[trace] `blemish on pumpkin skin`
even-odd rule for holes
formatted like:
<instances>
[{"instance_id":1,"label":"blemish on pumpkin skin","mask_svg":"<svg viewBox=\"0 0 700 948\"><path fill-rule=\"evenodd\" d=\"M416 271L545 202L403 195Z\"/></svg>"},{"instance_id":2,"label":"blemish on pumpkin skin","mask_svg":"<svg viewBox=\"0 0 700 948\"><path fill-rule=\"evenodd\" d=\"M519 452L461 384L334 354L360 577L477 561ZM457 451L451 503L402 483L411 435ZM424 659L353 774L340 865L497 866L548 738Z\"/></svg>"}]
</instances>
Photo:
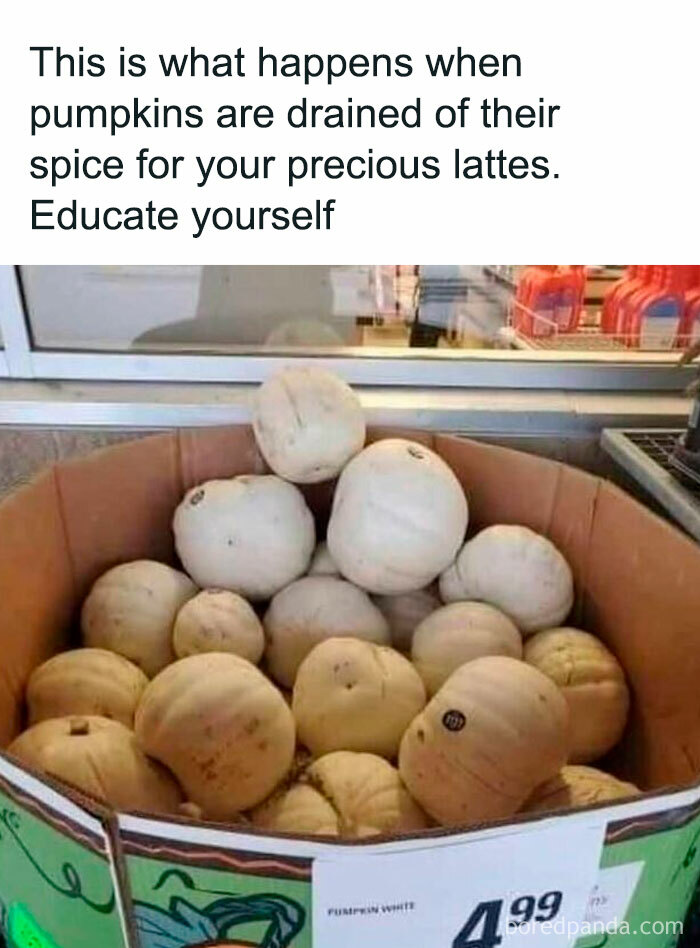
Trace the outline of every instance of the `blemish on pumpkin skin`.
<instances>
[{"instance_id":1,"label":"blemish on pumpkin skin","mask_svg":"<svg viewBox=\"0 0 700 948\"><path fill-rule=\"evenodd\" d=\"M210 781L216 778L217 774L215 768L216 762L216 758L212 756L201 762L199 766L205 780Z\"/></svg>"},{"instance_id":2,"label":"blemish on pumpkin skin","mask_svg":"<svg viewBox=\"0 0 700 948\"><path fill-rule=\"evenodd\" d=\"M195 506L199 504L203 500L205 496L205 492L202 488L194 492L191 496L189 502L191 506Z\"/></svg>"},{"instance_id":3,"label":"blemish on pumpkin skin","mask_svg":"<svg viewBox=\"0 0 700 948\"><path fill-rule=\"evenodd\" d=\"M261 721L256 717L253 717L244 727L244 732L247 736L251 736L259 729Z\"/></svg>"}]
</instances>

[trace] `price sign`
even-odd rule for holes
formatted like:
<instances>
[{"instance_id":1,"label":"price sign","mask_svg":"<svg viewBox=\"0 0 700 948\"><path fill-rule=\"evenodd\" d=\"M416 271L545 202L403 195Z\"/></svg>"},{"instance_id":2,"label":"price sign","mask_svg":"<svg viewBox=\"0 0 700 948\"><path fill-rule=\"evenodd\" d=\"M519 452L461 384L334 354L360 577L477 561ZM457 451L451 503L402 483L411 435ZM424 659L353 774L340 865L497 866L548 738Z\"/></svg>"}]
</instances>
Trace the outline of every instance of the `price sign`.
<instances>
[{"instance_id":1,"label":"price sign","mask_svg":"<svg viewBox=\"0 0 700 948\"><path fill-rule=\"evenodd\" d=\"M505 923L509 933L516 931L521 932L533 922L533 930L538 923L550 922L558 916L562 907L563 891L553 890L539 897L528 895L519 896L508 906L503 899L498 899L479 903L474 909L452 944L452 948L494 948L502 943L503 938L501 926Z\"/></svg>"},{"instance_id":2,"label":"price sign","mask_svg":"<svg viewBox=\"0 0 700 948\"><path fill-rule=\"evenodd\" d=\"M604 832L604 825L567 820L550 824L528 825L497 835L433 841L432 846L384 853L378 848L365 856L359 849L315 861L313 884L313 948L386 948L387 944L410 948L515 948L520 946L562 948L576 941L571 928L583 923L591 890L596 882Z\"/></svg>"},{"instance_id":3,"label":"price sign","mask_svg":"<svg viewBox=\"0 0 700 948\"><path fill-rule=\"evenodd\" d=\"M591 893L586 913L586 921L600 925L607 925L615 921L619 922L624 920L633 897L644 867L644 862L638 861L632 863L615 866L600 870L597 881Z\"/></svg>"}]
</instances>

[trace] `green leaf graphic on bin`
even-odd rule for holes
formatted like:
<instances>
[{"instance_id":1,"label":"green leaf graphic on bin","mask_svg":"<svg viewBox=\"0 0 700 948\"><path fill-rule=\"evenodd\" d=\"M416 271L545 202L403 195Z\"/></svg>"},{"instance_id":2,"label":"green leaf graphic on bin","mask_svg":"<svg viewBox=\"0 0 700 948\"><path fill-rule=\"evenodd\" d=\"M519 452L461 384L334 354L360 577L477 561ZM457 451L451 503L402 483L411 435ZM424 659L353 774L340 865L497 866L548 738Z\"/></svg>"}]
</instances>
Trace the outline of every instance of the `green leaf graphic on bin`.
<instances>
[{"instance_id":1,"label":"green leaf graphic on bin","mask_svg":"<svg viewBox=\"0 0 700 948\"><path fill-rule=\"evenodd\" d=\"M277 894L256 894L244 896L233 895L215 899L203 908L196 907L183 897L171 896L167 909L144 902L135 902L133 906L135 920L141 948L203 948L209 946L220 948L289 948L298 934L303 930L306 919L306 910L294 900ZM256 947L247 941L236 941L234 929L252 922L261 922L267 925L262 941Z\"/></svg>"},{"instance_id":2,"label":"green leaf graphic on bin","mask_svg":"<svg viewBox=\"0 0 700 948\"><path fill-rule=\"evenodd\" d=\"M104 856L81 841L61 832L39 815L14 804L4 792L0 792L0 936L4 937L7 948L97 948L123 948L123 938L108 861Z\"/></svg>"},{"instance_id":3,"label":"green leaf graphic on bin","mask_svg":"<svg viewBox=\"0 0 700 948\"><path fill-rule=\"evenodd\" d=\"M40 927L26 907L18 903L10 907L6 928L8 943L8 948L60 948L50 935Z\"/></svg>"}]
</instances>

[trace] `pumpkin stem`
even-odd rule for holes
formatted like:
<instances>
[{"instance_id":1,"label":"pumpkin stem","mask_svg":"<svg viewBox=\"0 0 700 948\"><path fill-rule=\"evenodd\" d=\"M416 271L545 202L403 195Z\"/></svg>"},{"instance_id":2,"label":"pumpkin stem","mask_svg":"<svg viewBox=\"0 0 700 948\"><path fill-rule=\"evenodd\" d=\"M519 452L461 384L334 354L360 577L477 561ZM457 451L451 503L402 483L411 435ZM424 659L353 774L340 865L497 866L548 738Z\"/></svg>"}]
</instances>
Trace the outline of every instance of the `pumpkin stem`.
<instances>
[{"instance_id":1,"label":"pumpkin stem","mask_svg":"<svg viewBox=\"0 0 700 948\"><path fill-rule=\"evenodd\" d=\"M200 821L204 820L203 810L200 806L190 801L185 801L187 802L180 803L178 809L179 814L184 817Z\"/></svg>"},{"instance_id":2,"label":"pumpkin stem","mask_svg":"<svg viewBox=\"0 0 700 948\"><path fill-rule=\"evenodd\" d=\"M88 721L84 718L77 718L71 718L69 728L69 732L71 736L81 736L88 735L90 730Z\"/></svg>"}]
</instances>

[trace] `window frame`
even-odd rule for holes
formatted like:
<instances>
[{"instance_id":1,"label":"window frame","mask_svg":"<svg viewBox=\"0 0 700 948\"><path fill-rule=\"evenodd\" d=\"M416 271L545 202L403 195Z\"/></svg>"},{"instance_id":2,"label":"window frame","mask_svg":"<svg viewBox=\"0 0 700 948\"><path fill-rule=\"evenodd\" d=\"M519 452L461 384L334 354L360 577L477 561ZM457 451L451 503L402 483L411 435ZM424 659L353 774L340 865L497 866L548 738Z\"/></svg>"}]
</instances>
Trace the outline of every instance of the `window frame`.
<instances>
[{"instance_id":1,"label":"window frame","mask_svg":"<svg viewBox=\"0 0 700 948\"><path fill-rule=\"evenodd\" d=\"M43 349L32 345L30 317L24 304L18 266L0 266L0 319L4 348L0 362L0 374L17 379L99 381L209 382L250 384L262 381L282 364L299 366L320 365L335 372L354 385L380 387L559 390L605 392L682 392L696 374L693 366L679 367L677 352L648 353L629 351L622 361L615 352L589 352L584 359L580 352L512 350L464 350L436 349L428 356L415 349L344 348L338 356L326 350L280 350L273 353L245 350L154 352L115 352L78 349Z\"/></svg>"}]
</instances>

